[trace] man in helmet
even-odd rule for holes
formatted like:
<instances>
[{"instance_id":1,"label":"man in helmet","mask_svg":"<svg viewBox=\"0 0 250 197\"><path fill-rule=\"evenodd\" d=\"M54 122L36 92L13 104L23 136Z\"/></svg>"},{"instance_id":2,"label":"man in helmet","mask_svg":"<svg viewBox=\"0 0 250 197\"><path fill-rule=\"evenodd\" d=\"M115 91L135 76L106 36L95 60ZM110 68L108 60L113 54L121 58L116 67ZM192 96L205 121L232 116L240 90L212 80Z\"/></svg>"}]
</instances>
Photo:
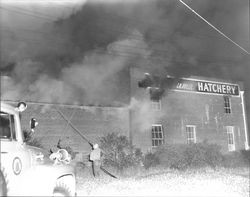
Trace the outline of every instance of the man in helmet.
<instances>
[{"instance_id":1,"label":"man in helmet","mask_svg":"<svg viewBox=\"0 0 250 197\"><path fill-rule=\"evenodd\" d=\"M92 164L93 174L95 177L99 177L100 176L101 166L101 153L102 155L101 149L100 149L98 144L94 144L92 148L93 148L90 154L90 161L92 161Z\"/></svg>"}]
</instances>

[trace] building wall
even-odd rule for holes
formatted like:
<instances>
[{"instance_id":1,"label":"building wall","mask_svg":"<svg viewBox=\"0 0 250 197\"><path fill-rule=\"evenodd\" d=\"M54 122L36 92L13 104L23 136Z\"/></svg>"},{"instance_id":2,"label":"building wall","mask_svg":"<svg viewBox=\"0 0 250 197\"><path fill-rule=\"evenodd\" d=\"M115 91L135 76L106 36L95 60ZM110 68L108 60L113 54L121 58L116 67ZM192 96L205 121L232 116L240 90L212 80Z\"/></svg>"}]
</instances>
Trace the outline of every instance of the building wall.
<instances>
[{"instance_id":1,"label":"building wall","mask_svg":"<svg viewBox=\"0 0 250 197\"><path fill-rule=\"evenodd\" d=\"M22 124L23 130L29 130L29 121L31 117L35 117L39 123L35 130L34 137L40 140L45 149L49 150L50 148L55 149L59 139L61 139L61 146L70 146L74 151L83 153L90 151L91 147L67 122L60 114L57 110L59 110L74 126L85 137L92 143L99 143L100 138L108 134L113 132L128 136L129 128L129 122L128 110L125 108L121 108L85 106L81 107L78 106L74 107L58 105L57 106L27 103L29 107L22 114Z\"/></svg>"},{"instance_id":2,"label":"building wall","mask_svg":"<svg viewBox=\"0 0 250 197\"><path fill-rule=\"evenodd\" d=\"M152 124L161 124L163 128L164 138L164 143L187 143L187 138L186 125L196 125L196 142L201 142L206 140L210 143L215 143L221 146L224 152L228 152L228 138L226 126L234 126L235 146L236 150L245 149L245 132L244 127L242 105L240 96L230 96L232 113L226 114L224 110L224 95L186 92L169 89L166 90L161 99L161 110L151 110L150 90L147 88L138 88L138 82L145 76L143 71L136 68L130 69L130 105L127 107L108 107L86 106L51 105L32 103L27 103L28 107L26 111L22 113L22 123L23 129L29 130L29 121L31 117L35 117L39 123L33 136L40 140L43 146L48 150L56 147L58 140L61 140L62 145L72 147L74 151L81 152L89 152L91 148L87 142L75 131L71 127L62 117L58 111L59 110L79 131L83 135L93 143L98 143L101 137L109 133L115 132L129 137L129 138L136 147L140 148L145 152L152 149ZM151 72L146 70L145 72Z\"/></svg>"},{"instance_id":3,"label":"building wall","mask_svg":"<svg viewBox=\"0 0 250 197\"><path fill-rule=\"evenodd\" d=\"M140 147L145 151L152 150L152 133L151 135L152 124L162 124L164 135L164 143L187 143L187 138L186 125L195 125L196 129L196 142L201 142L205 140L211 143L215 143L221 146L223 152L228 152L228 138L226 126L234 126L234 132L235 146L236 150L245 149L245 135L241 97L239 96L229 96L231 103L231 107L232 113L225 113L224 106L224 95L205 93L197 93L174 90L167 90L161 99L161 111L156 111L148 108L147 114L151 114L151 118L144 120L149 122L148 127L144 128L132 123L132 127L133 143ZM145 75L138 69L133 69L131 72L131 97L135 100L148 103L150 106L150 97L148 88L138 88L138 81L142 79ZM139 116L146 117L146 112L142 114L140 113L140 109L132 109L132 120Z\"/></svg>"}]
</instances>

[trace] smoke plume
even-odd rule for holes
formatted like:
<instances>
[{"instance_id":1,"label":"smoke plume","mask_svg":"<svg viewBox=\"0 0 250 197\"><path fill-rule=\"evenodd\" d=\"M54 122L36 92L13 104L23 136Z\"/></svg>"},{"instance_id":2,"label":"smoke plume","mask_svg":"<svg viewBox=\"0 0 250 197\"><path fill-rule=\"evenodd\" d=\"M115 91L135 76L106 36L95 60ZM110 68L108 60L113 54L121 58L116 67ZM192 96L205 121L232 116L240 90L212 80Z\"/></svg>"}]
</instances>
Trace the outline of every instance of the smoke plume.
<instances>
[{"instance_id":1,"label":"smoke plume","mask_svg":"<svg viewBox=\"0 0 250 197\"><path fill-rule=\"evenodd\" d=\"M186 77L194 75L226 79L236 81L241 80L245 85L246 101L250 100L249 57L237 47L216 32L212 28L202 21L178 1L174 0L130 1L83 1L75 6L68 4L63 7L56 4L39 4L39 6L29 3L21 6L23 14L17 14L18 10L12 11L2 10L1 19L1 74L8 77L2 77L1 99L22 100L62 103L74 103L90 105L129 105L129 67L134 66L149 70L151 74L170 75L176 77ZM201 2L186 0L189 5L201 15L235 41L249 50L249 6L247 0L239 1L227 0L215 1L205 0ZM17 4L9 6L3 5L7 9L16 9ZM250 106L247 102L249 112Z\"/></svg>"}]
</instances>

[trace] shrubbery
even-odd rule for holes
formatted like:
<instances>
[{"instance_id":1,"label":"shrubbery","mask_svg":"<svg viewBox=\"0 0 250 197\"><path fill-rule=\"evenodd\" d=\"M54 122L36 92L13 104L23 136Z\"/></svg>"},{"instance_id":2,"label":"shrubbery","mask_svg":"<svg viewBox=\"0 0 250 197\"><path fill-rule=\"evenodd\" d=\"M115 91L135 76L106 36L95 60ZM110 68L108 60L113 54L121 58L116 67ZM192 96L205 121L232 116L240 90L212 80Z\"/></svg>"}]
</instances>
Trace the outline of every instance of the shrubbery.
<instances>
[{"instance_id":1,"label":"shrubbery","mask_svg":"<svg viewBox=\"0 0 250 197\"><path fill-rule=\"evenodd\" d=\"M137 166L142 166L143 163L144 168L147 169L158 166L175 169L182 170L193 168L198 169L196 168L209 167L213 168L220 167L242 167L250 165L250 151L243 150L239 152L234 152L224 155L221 152L221 147L216 144L210 144L205 141L201 143L191 144L166 144L159 147L150 152L143 155L139 148L138 150L130 144L126 136L121 136L115 133L111 133L101 138L101 147L105 152L103 163L104 165L111 166L121 171L127 168Z\"/></svg>"},{"instance_id":2,"label":"shrubbery","mask_svg":"<svg viewBox=\"0 0 250 197\"><path fill-rule=\"evenodd\" d=\"M205 142L203 143L191 144L189 145L185 144L165 145L161 147L156 151L156 155L160 158L160 164L167 167L181 170L189 168L195 168L206 167L208 166L214 168L218 166L222 165L223 160L223 156L220 151L220 147L218 145L214 144L209 144Z\"/></svg>"},{"instance_id":3,"label":"shrubbery","mask_svg":"<svg viewBox=\"0 0 250 197\"><path fill-rule=\"evenodd\" d=\"M158 157L155 153L149 152L150 153L145 154L143 161L143 166L144 164L145 169L149 169L150 167L154 167L160 164L160 161Z\"/></svg>"},{"instance_id":4,"label":"shrubbery","mask_svg":"<svg viewBox=\"0 0 250 197\"><path fill-rule=\"evenodd\" d=\"M231 152L225 155L224 154L224 159L223 164L224 162L224 167L232 168L241 167L250 166L250 150L242 150L238 152Z\"/></svg>"},{"instance_id":5,"label":"shrubbery","mask_svg":"<svg viewBox=\"0 0 250 197\"><path fill-rule=\"evenodd\" d=\"M164 167L182 170L189 168L195 168L206 167L208 166L214 168L219 166L223 166L224 158L220 151L220 147L215 144L210 144L203 142L204 143L190 144L192 145L182 144L167 144L157 148L153 153L149 153L145 156L144 160L144 164L145 168L153 167L159 164Z\"/></svg>"},{"instance_id":6,"label":"shrubbery","mask_svg":"<svg viewBox=\"0 0 250 197\"><path fill-rule=\"evenodd\" d=\"M249 167L250 165L250 150L241 150L240 152L242 155L244 161Z\"/></svg>"},{"instance_id":7,"label":"shrubbery","mask_svg":"<svg viewBox=\"0 0 250 197\"><path fill-rule=\"evenodd\" d=\"M238 152L233 152L226 154L221 154L221 147L216 144L210 144L206 142L201 143L193 144L190 145L184 144L167 144L157 148L154 153L151 153L145 156L144 164L146 168L152 167L158 165L169 168L177 169L182 170L190 168L213 167L211 168L222 167L230 168L239 167L245 167L250 165L250 150L242 150Z\"/></svg>"},{"instance_id":8,"label":"shrubbery","mask_svg":"<svg viewBox=\"0 0 250 197\"><path fill-rule=\"evenodd\" d=\"M116 133L111 133L106 136L102 137L100 141L101 143L100 148L104 151L104 155L103 164L109 166L111 166L119 170L120 172L127 168L140 165L142 160L142 152L131 145L128 140L126 136L119 135Z\"/></svg>"}]
</instances>

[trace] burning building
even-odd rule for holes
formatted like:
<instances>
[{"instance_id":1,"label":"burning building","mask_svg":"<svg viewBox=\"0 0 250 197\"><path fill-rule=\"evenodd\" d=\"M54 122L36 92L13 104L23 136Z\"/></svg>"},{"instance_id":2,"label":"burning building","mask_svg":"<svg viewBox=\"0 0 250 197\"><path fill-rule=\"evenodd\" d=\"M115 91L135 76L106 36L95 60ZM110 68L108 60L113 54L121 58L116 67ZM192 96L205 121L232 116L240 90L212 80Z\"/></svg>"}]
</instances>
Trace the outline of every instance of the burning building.
<instances>
[{"instance_id":1,"label":"burning building","mask_svg":"<svg viewBox=\"0 0 250 197\"><path fill-rule=\"evenodd\" d=\"M168 143L173 144L178 143L182 143L186 144L195 143L206 141L209 143L214 143L221 146L223 152L232 151L249 148L248 139L243 84L216 79L197 77L181 78L165 77L161 77L154 76L149 73L144 73L139 69L136 68L131 70L131 97L144 103L147 103L147 110L144 111L140 108L132 110L131 115L132 127L130 132L133 143L146 151L155 147Z\"/></svg>"},{"instance_id":2,"label":"burning building","mask_svg":"<svg viewBox=\"0 0 250 197\"><path fill-rule=\"evenodd\" d=\"M102 136L114 132L128 137L133 144L144 152L151 150L163 144L173 144L180 143L184 144L197 143L205 141L217 144L221 146L223 152L234 151L249 148L243 85L241 83L201 77L175 78L169 76L161 77L148 73L144 73L140 68L130 68L130 103L128 106L112 107L99 106L57 105L38 103L30 103L27 111L22 115L23 129L28 129L28 124L30 117L35 117L39 122L39 126L35 135L41 141L43 146L50 148L56 145L59 140L65 145L71 147L77 152L87 152L91 149L87 142L81 139L81 138L60 114L64 114L67 119L87 138L92 142L98 142Z\"/></svg>"},{"instance_id":3,"label":"burning building","mask_svg":"<svg viewBox=\"0 0 250 197\"><path fill-rule=\"evenodd\" d=\"M80 136L61 115L62 114L88 139L92 142L99 142L100 138L112 132L127 136L133 144L144 152L149 151L163 144L175 144L180 143L184 144L197 143L205 141L217 144L221 146L223 152L234 151L249 148L243 85L235 82L201 77L176 78L162 75L152 74L147 70L135 67L130 69L130 82L129 93L130 103L127 105L113 107L109 106L71 105L40 103L30 102L27 110L23 113L22 117L23 129L29 129L29 118L34 117L40 122L34 135L42 144L47 149L53 148L60 141L65 146L70 146L77 152L89 152L91 148L88 143L84 140Z\"/></svg>"}]
</instances>

